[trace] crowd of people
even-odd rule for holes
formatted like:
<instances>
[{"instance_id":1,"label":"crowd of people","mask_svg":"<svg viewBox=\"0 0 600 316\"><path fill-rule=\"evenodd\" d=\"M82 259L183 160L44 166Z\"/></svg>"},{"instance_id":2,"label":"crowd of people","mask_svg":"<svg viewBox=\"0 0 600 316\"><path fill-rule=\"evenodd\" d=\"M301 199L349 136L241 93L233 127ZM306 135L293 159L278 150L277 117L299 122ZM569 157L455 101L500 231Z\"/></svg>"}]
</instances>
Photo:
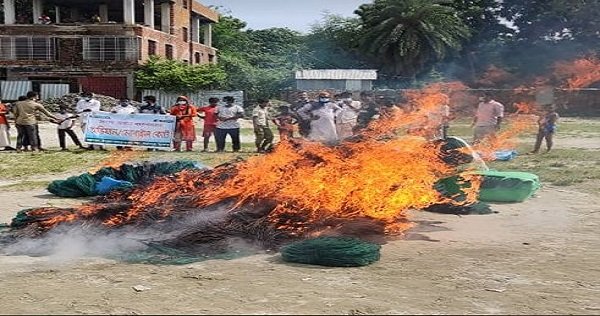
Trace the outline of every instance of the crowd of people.
<instances>
[{"instance_id":1,"label":"crowd of people","mask_svg":"<svg viewBox=\"0 0 600 316\"><path fill-rule=\"evenodd\" d=\"M330 93L324 91L319 93L316 100L311 100L306 92L300 92L295 104L278 106L277 111L272 111L270 100L260 99L252 112L252 121L255 137L256 151L260 153L269 151L273 147L274 137L271 127L276 127L280 140L300 137L327 144L333 144L352 137L375 117L385 117L399 110L392 102L381 99L375 99L371 92L362 92L359 100L354 100L351 92L344 92L332 97ZM180 96L168 110L157 103L157 98L153 96L145 96L141 107L136 107L126 98L122 98L109 111L118 114L146 114L171 115L176 117L176 125L173 138L173 149L180 152L184 142L186 151L193 151L193 146L196 139L196 118L202 119L203 152L208 152L212 137L216 145L216 152L225 152L227 136L231 139L233 153L241 150L240 119L244 118L244 109L235 103L235 98L228 96L222 99L210 98L207 105L195 106L188 97ZM57 125L57 131L60 148L67 151L66 138L67 134L74 144L82 149L92 150L96 149L105 150L102 145L92 145L84 146L74 130L77 119L82 132L86 130L87 119L90 113L101 111L101 104L90 92L83 92L75 107L75 114L71 113L67 107L61 107L58 113L50 113L39 101L38 93L31 91L9 107L0 102L0 149L21 151L44 151L39 134L38 115L41 114ZM480 99L472 124L474 133L473 142L477 143L487 137L493 136L500 128L504 117L504 106L493 99L491 94L485 93ZM554 107L549 107L539 120L539 130L533 153L538 153L545 138L548 151L552 148L558 117ZM451 118L449 104L440 104L439 110L428 114L432 131L429 138L446 138ZM16 147L11 147L9 133L10 127L7 115L10 111L14 114L17 133ZM128 150L130 147L116 146L120 150Z\"/></svg>"}]
</instances>

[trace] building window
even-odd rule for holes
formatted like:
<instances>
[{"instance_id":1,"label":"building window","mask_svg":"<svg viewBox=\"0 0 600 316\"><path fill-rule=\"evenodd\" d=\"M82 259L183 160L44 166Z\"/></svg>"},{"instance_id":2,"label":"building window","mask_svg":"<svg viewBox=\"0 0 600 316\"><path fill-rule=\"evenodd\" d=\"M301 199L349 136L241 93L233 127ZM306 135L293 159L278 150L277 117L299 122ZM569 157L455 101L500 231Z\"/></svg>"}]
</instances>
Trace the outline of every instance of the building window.
<instances>
[{"instance_id":1,"label":"building window","mask_svg":"<svg viewBox=\"0 0 600 316\"><path fill-rule=\"evenodd\" d=\"M214 63L215 55L209 54L209 58L207 59L209 59L209 63Z\"/></svg>"},{"instance_id":2,"label":"building window","mask_svg":"<svg viewBox=\"0 0 600 316\"><path fill-rule=\"evenodd\" d=\"M83 40L83 60L100 61L134 61L140 58L139 39L132 37L85 37Z\"/></svg>"},{"instance_id":3,"label":"building window","mask_svg":"<svg viewBox=\"0 0 600 316\"><path fill-rule=\"evenodd\" d=\"M165 47L165 55L167 59L173 59L174 54L174 50L172 45L166 44Z\"/></svg>"},{"instance_id":4,"label":"building window","mask_svg":"<svg viewBox=\"0 0 600 316\"><path fill-rule=\"evenodd\" d=\"M189 34L188 28L184 27L182 28L183 36L183 40L184 42L188 42Z\"/></svg>"},{"instance_id":5,"label":"building window","mask_svg":"<svg viewBox=\"0 0 600 316\"><path fill-rule=\"evenodd\" d=\"M183 8L186 9L188 8L188 0L182 0L183 4Z\"/></svg>"},{"instance_id":6,"label":"building window","mask_svg":"<svg viewBox=\"0 0 600 316\"><path fill-rule=\"evenodd\" d=\"M196 64L200 64L201 62L201 53L199 52L195 52L194 56L194 60Z\"/></svg>"},{"instance_id":7,"label":"building window","mask_svg":"<svg viewBox=\"0 0 600 316\"><path fill-rule=\"evenodd\" d=\"M55 39L47 37L8 37L0 36L0 60L45 60L49 61L55 59Z\"/></svg>"},{"instance_id":8,"label":"building window","mask_svg":"<svg viewBox=\"0 0 600 316\"><path fill-rule=\"evenodd\" d=\"M148 56L152 56L157 55L157 42L152 40L148 40Z\"/></svg>"}]
</instances>

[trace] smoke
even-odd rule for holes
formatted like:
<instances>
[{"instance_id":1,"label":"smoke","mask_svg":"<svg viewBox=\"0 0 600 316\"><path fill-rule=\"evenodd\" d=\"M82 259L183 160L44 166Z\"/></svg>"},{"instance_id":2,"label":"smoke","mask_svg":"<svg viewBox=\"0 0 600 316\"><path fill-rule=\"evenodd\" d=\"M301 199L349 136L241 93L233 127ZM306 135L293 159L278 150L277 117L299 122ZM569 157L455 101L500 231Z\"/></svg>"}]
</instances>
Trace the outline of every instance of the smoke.
<instances>
[{"instance_id":1,"label":"smoke","mask_svg":"<svg viewBox=\"0 0 600 316\"><path fill-rule=\"evenodd\" d=\"M48 256L51 261L62 262L70 261L86 257L103 257L108 258L145 249L146 245L140 241L154 237L148 231L144 232L134 232L119 230L108 231L97 228L78 226L71 226L63 225L49 232L40 238L23 238L3 248L2 252L7 255Z\"/></svg>"},{"instance_id":2,"label":"smoke","mask_svg":"<svg viewBox=\"0 0 600 316\"><path fill-rule=\"evenodd\" d=\"M213 227L223 226L230 214L231 203L225 203L194 212L183 212L181 216L173 216L169 220L159 221L147 227L129 226L119 228L98 226L87 224L62 224L40 236L34 237L24 237L20 235L14 235L10 238L3 238L0 254L12 256L22 255L38 257L42 256L47 257L51 263L61 264L76 261L83 258L96 257L121 260L150 249L148 244L174 240ZM258 253L262 250L258 245L238 237L227 237L219 241L220 249L234 256ZM209 257L211 248L209 244L205 248L196 249L197 253L188 256Z\"/></svg>"}]
</instances>

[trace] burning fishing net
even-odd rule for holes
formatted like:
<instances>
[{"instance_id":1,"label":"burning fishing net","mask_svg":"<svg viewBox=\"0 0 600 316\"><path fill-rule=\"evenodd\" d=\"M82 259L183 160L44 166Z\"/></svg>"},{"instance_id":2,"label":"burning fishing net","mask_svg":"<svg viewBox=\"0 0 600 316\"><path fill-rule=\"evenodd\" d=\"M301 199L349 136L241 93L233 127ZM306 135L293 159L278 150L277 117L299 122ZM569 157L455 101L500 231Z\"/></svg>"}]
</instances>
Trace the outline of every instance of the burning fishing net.
<instances>
[{"instance_id":1,"label":"burning fishing net","mask_svg":"<svg viewBox=\"0 0 600 316\"><path fill-rule=\"evenodd\" d=\"M95 196L104 193L99 189L99 185L105 177L113 179L124 181L124 183L137 184L151 181L155 177L174 174L187 169L196 169L204 167L195 162L189 161L177 161L173 162L160 162L156 163L150 162L146 162L139 164L124 164L118 167L104 167L94 173L84 173L78 176L70 177L64 180L56 180L51 182L48 187L48 191L53 194L62 197L78 197ZM130 185L126 185L125 188L130 188Z\"/></svg>"},{"instance_id":2,"label":"burning fishing net","mask_svg":"<svg viewBox=\"0 0 600 316\"><path fill-rule=\"evenodd\" d=\"M330 147L317 143L295 140L280 143L272 153L222 165L210 170L184 170L176 174L159 177L130 190L113 192L90 203L71 208L42 208L23 211L14 222L10 238L17 239L25 236L39 238L62 227L90 227L112 232L118 231L125 236L142 231L152 233L137 239L148 248L154 249L152 255L143 259L149 262L173 257L196 258L201 254L224 254L238 248L277 249L294 241L320 236L363 237L367 235L382 236L400 234L411 227L406 212L443 204L462 206L476 202L479 183L477 178L468 179L469 185L462 188L461 200L440 192L435 187L438 180L452 176L458 173L456 152L451 155L441 142L432 141L422 137L437 127L436 112L447 99L442 86L433 86L407 95L407 102L416 106L416 110L409 112L396 111L373 123L360 135L336 146ZM424 129L413 129L418 124Z\"/></svg>"}]
</instances>

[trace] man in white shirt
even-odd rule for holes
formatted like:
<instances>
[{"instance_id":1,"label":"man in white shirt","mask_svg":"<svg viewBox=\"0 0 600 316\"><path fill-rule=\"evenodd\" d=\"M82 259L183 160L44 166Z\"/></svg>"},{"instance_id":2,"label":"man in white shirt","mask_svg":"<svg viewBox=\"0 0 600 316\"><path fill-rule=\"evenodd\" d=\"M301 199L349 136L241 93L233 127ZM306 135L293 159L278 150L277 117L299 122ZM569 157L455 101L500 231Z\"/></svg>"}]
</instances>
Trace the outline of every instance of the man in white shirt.
<instances>
[{"instance_id":1,"label":"man in white shirt","mask_svg":"<svg viewBox=\"0 0 600 316\"><path fill-rule=\"evenodd\" d=\"M487 137L493 137L500 128L504 113L504 106L500 103L494 100L489 92L487 92L481 97L472 125L474 128L474 136L473 143L479 142Z\"/></svg>"},{"instance_id":2,"label":"man in white shirt","mask_svg":"<svg viewBox=\"0 0 600 316\"><path fill-rule=\"evenodd\" d=\"M128 98L121 98L118 104L116 105L111 109L111 113L118 114L133 114L138 113L138 109L135 106L131 105ZM121 146L117 146L115 147L119 150L131 150L131 147Z\"/></svg>"},{"instance_id":3,"label":"man in white shirt","mask_svg":"<svg viewBox=\"0 0 600 316\"><path fill-rule=\"evenodd\" d=\"M233 151L236 152L240 151L241 147L240 134L240 128L241 126L238 120L244 116L244 111L242 107L234 104L235 100L232 96L227 96L223 98L225 105L220 105L214 110L218 120L215 133L215 138L217 145L217 152L223 152L225 149L225 144L227 135L230 135L232 141Z\"/></svg>"},{"instance_id":4,"label":"man in white shirt","mask_svg":"<svg viewBox=\"0 0 600 316\"><path fill-rule=\"evenodd\" d=\"M61 107L60 112L54 115L57 120L56 122L58 125L57 129L58 133L59 143L62 151L67 151L66 140L66 135L68 135L75 144L81 149L85 149L78 138L76 134L72 129L74 125L75 121L74 117L68 113L65 107Z\"/></svg>"},{"instance_id":5,"label":"man in white shirt","mask_svg":"<svg viewBox=\"0 0 600 316\"><path fill-rule=\"evenodd\" d=\"M298 110L298 114L304 119L310 121L310 132L308 136L308 139L328 144L333 144L337 142L338 138L335 123L335 113L342 109L334 103L330 101L330 94L327 92L320 92L318 102L307 104Z\"/></svg>"},{"instance_id":6,"label":"man in white shirt","mask_svg":"<svg viewBox=\"0 0 600 316\"><path fill-rule=\"evenodd\" d=\"M89 116L92 112L97 112L101 111L101 103L97 100L93 98L93 94L89 92L83 92L81 95L81 99L77 102L76 107L76 112L79 118L80 128L85 135L86 124L87 126L87 120ZM89 145L88 147L89 151L94 149L94 145ZM101 150L104 147L99 146Z\"/></svg>"},{"instance_id":7,"label":"man in white shirt","mask_svg":"<svg viewBox=\"0 0 600 316\"><path fill-rule=\"evenodd\" d=\"M83 92L81 95L81 99L77 102L76 107L76 111L79 117L80 125L82 131L85 131L85 127L87 122L87 118L91 112L96 112L100 111L101 105L99 101L93 98L93 94L89 92Z\"/></svg>"},{"instance_id":8,"label":"man in white shirt","mask_svg":"<svg viewBox=\"0 0 600 316\"><path fill-rule=\"evenodd\" d=\"M258 101L258 106L255 107L253 111L253 123L256 140L255 143L257 148L257 152L261 153L266 151L272 145L274 137L272 132L269 126L270 117L268 111L269 104L269 100L262 99Z\"/></svg>"},{"instance_id":9,"label":"man in white shirt","mask_svg":"<svg viewBox=\"0 0 600 316\"><path fill-rule=\"evenodd\" d=\"M111 113L120 114L133 114L138 113L138 109L134 106L130 104L129 99L125 98L121 98L118 104L114 106L111 110Z\"/></svg>"}]
</instances>

